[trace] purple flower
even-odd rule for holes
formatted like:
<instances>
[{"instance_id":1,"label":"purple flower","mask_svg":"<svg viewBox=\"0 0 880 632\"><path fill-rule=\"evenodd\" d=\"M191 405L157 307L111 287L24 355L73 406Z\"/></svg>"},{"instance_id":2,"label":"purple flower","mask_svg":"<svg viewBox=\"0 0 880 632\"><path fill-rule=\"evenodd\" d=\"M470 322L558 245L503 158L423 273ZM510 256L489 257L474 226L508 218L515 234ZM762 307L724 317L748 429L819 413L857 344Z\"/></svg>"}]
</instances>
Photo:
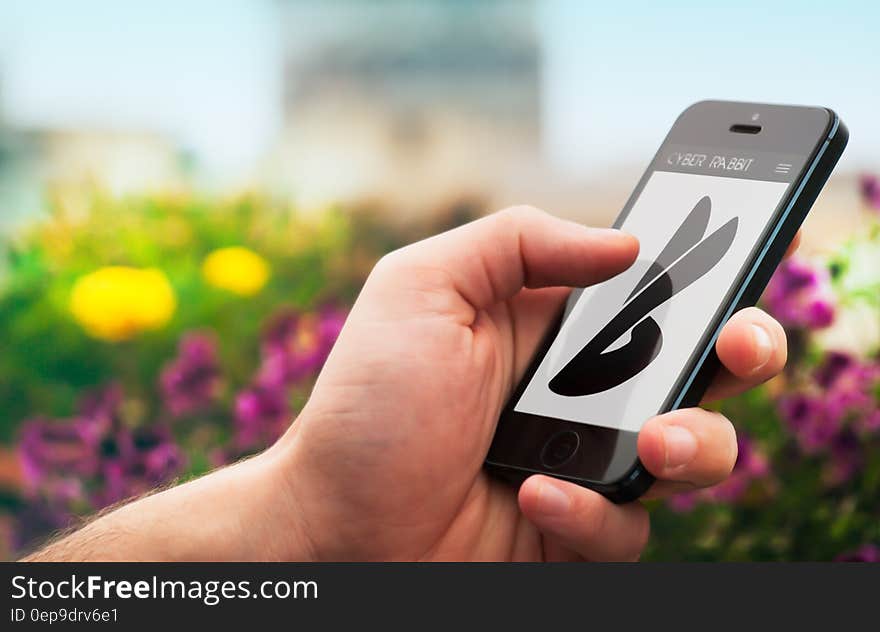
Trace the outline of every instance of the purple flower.
<instances>
[{"instance_id":1,"label":"purple flower","mask_svg":"<svg viewBox=\"0 0 880 632\"><path fill-rule=\"evenodd\" d=\"M300 314L291 310L284 310L273 316L265 330L263 340L263 362L257 381L262 385L272 388L293 384L317 372L325 361L343 325L346 313L340 309L330 306L326 306L315 313Z\"/></svg>"},{"instance_id":2,"label":"purple flower","mask_svg":"<svg viewBox=\"0 0 880 632\"><path fill-rule=\"evenodd\" d=\"M131 428L119 420L118 408L122 401L121 389L115 385L87 394L80 403L80 415L72 419L51 421L38 419L23 424L19 450L29 491L55 510L66 515L87 501L98 507L144 492L173 478L183 467L183 454L174 442L169 429L163 426Z\"/></svg>"},{"instance_id":3,"label":"purple flower","mask_svg":"<svg viewBox=\"0 0 880 632\"><path fill-rule=\"evenodd\" d=\"M880 425L876 395L877 388L880 383L880 365L872 361L859 361L845 354L837 352L830 352L823 363L817 369L813 379L824 390L822 398L827 417L834 420L839 424L853 422L858 430L869 433L875 431Z\"/></svg>"},{"instance_id":4,"label":"purple flower","mask_svg":"<svg viewBox=\"0 0 880 632\"><path fill-rule=\"evenodd\" d=\"M286 394L282 388L263 385L256 385L238 394L235 404L235 444L240 449L248 449L262 447L269 444L281 436L290 421L290 409Z\"/></svg>"},{"instance_id":5,"label":"purple flower","mask_svg":"<svg viewBox=\"0 0 880 632\"><path fill-rule=\"evenodd\" d=\"M738 453L734 468L734 472L741 472L755 478L763 477L769 474L769 466L766 456L756 448L754 442L747 436L740 432L737 438L738 449Z\"/></svg>"},{"instance_id":6,"label":"purple flower","mask_svg":"<svg viewBox=\"0 0 880 632\"><path fill-rule=\"evenodd\" d=\"M858 420L857 420L856 424L858 431L867 434L872 434L880 431L880 409L875 409L875 410L865 415Z\"/></svg>"},{"instance_id":7,"label":"purple flower","mask_svg":"<svg viewBox=\"0 0 880 632\"><path fill-rule=\"evenodd\" d=\"M98 460L96 454L96 438L90 431L89 425L84 419L77 418L70 420L51 421L43 419L30 420L23 424L18 449L26 484L31 492L41 491L50 494L54 491L62 491L64 498L80 495L72 492L71 484L83 477L94 475L98 468Z\"/></svg>"},{"instance_id":8,"label":"purple flower","mask_svg":"<svg viewBox=\"0 0 880 632\"><path fill-rule=\"evenodd\" d=\"M63 512L68 512L72 506L86 501L86 487L99 475L102 464L101 445L107 435L113 432L116 426L116 409L122 400L121 389L116 384L87 393L79 403L79 415L71 419L54 420L36 419L24 423L18 448L28 491L33 495L42 497L49 505Z\"/></svg>"},{"instance_id":9,"label":"purple flower","mask_svg":"<svg viewBox=\"0 0 880 632\"><path fill-rule=\"evenodd\" d=\"M723 482L709 489L681 493L671 497L667 502L668 506L675 512L690 512L700 501L717 503L722 502L728 503L736 502L743 498L755 482L768 476L770 472L767 457L753 445L752 440L740 432L737 438L738 448L738 456L731 475Z\"/></svg>"},{"instance_id":10,"label":"purple flower","mask_svg":"<svg viewBox=\"0 0 880 632\"><path fill-rule=\"evenodd\" d=\"M840 419L828 414L826 403L822 398L808 395L804 393L795 393L781 398L778 404L780 415L796 436L803 450L808 453L814 453L827 446L840 430Z\"/></svg>"},{"instance_id":11,"label":"purple flower","mask_svg":"<svg viewBox=\"0 0 880 632\"><path fill-rule=\"evenodd\" d=\"M824 477L827 484L834 486L847 482L861 468L863 461L862 445L858 438L850 432L840 434L832 443L830 451L830 459L825 468Z\"/></svg>"},{"instance_id":12,"label":"purple flower","mask_svg":"<svg viewBox=\"0 0 880 632\"><path fill-rule=\"evenodd\" d=\"M764 295L769 311L784 325L796 327L821 328L829 326L834 320L834 307L831 299L830 280L827 270L813 268L802 262L795 259L789 259L781 264L771 280Z\"/></svg>"},{"instance_id":13,"label":"purple flower","mask_svg":"<svg viewBox=\"0 0 880 632\"><path fill-rule=\"evenodd\" d=\"M35 539L68 524L74 515L88 509L99 508L145 492L170 480L183 469L183 453L174 442L169 428L164 426L132 427L121 419L120 408L124 400L121 388L115 384L86 394L79 403L77 417L57 420L36 419L23 423L18 450L23 468L28 502L17 514L14 539L16 548L22 549Z\"/></svg>"},{"instance_id":14,"label":"purple flower","mask_svg":"<svg viewBox=\"0 0 880 632\"><path fill-rule=\"evenodd\" d=\"M877 389L880 384L880 366L874 361L863 361L845 353L830 351L812 374L813 382L805 391L791 393L780 398L777 404L780 415L795 435L802 450L809 455L824 451L829 456L822 473L827 484L838 485L849 480L862 465L863 453L859 435L877 432L880 428L880 411L877 404Z\"/></svg>"},{"instance_id":15,"label":"purple flower","mask_svg":"<svg viewBox=\"0 0 880 632\"><path fill-rule=\"evenodd\" d=\"M212 336L201 333L190 333L182 338L179 345L179 355L162 370L160 377L160 389L164 397L166 406L175 417L203 410L215 400L222 386L220 368L217 360L216 341Z\"/></svg>"},{"instance_id":16,"label":"purple flower","mask_svg":"<svg viewBox=\"0 0 880 632\"><path fill-rule=\"evenodd\" d=\"M93 445L97 445L103 436L113 431L121 422L118 418L119 410L123 401L123 394L121 386L117 383L112 383L103 387L87 391L78 401L77 408L79 415L77 423L83 433Z\"/></svg>"},{"instance_id":17,"label":"purple flower","mask_svg":"<svg viewBox=\"0 0 880 632\"><path fill-rule=\"evenodd\" d=\"M100 489L94 496L95 505L102 507L136 495L142 494L174 478L181 470L184 464L183 451L174 443L170 430L164 426L153 426L132 430L122 429L115 434L105 437L101 447L103 457L100 469Z\"/></svg>"},{"instance_id":18,"label":"purple flower","mask_svg":"<svg viewBox=\"0 0 880 632\"><path fill-rule=\"evenodd\" d=\"M866 562L873 563L880 562L880 547L873 544L866 544L858 549L838 555L834 560L840 562Z\"/></svg>"},{"instance_id":19,"label":"purple flower","mask_svg":"<svg viewBox=\"0 0 880 632\"><path fill-rule=\"evenodd\" d=\"M328 354L342 330L347 316L347 311L332 305L326 305L319 310L319 335L322 344Z\"/></svg>"},{"instance_id":20,"label":"purple flower","mask_svg":"<svg viewBox=\"0 0 880 632\"><path fill-rule=\"evenodd\" d=\"M668 498L667 505L674 511L678 513L689 513L694 509L700 500L698 492L691 491L676 494Z\"/></svg>"},{"instance_id":21,"label":"purple flower","mask_svg":"<svg viewBox=\"0 0 880 632\"><path fill-rule=\"evenodd\" d=\"M709 497L718 502L735 502L744 496L754 481L766 477L769 472L769 466L765 455L756 449L752 440L740 432L737 438L738 450L738 456L732 472L728 479L716 486L707 490Z\"/></svg>"},{"instance_id":22,"label":"purple flower","mask_svg":"<svg viewBox=\"0 0 880 632\"><path fill-rule=\"evenodd\" d=\"M867 205L872 208L880 210L880 179L877 175L865 174L860 179L860 187L862 195Z\"/></svg>"},{"instance_id":23,"label":"purple flower","mask_svg":"<svg viewBox=\"0 0 880 632\"><path fill-rule=\"evenodd\" d=\"M324 358L319 332L318 319L314 314L301 314L291 311L285 311L275 315L271 320L264 335L263 348L263 363L258 378L259 383L269 387L277 387L292 384L315 372L320 366Z\"/></svg>"},{"instance_id":24,"label":"purple flower","mask_svg":"<svg viewBox=\"0 0 880 632\"><path fill-rule=\"evenodd\" d=\"M853 366L855 359L850 355L842 352L834 351L830 351L826 355L822 363L816 369L813 377L817 384L825 389L832 387L844 371Z\"/></svg>"}]
</instances>

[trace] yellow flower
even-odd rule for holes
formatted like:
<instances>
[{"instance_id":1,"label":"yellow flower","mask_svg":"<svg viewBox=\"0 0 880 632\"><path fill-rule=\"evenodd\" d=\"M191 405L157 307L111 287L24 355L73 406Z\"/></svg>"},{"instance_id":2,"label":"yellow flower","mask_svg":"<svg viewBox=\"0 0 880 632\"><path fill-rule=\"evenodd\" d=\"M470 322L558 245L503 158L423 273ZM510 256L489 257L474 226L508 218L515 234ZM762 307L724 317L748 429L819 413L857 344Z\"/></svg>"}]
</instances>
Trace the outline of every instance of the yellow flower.
<instances>
[{"instance_id":1,"label":"yellow flower","mask_svg":"<svg viewBox=\"0 0 880 632\"><path fill-rule=\"evenodd\" d=\"M111 341L118 341L128 339L145 330L158 329L169 321L176 307L176 300L172 287L163 272L157 269L143 269L121 266L111 266L101 268L78 279L73 286L70 301L70 309L74 317L87 332L94 337Z\"/></svg>"},{"instance_id":2,"label":"yellow flower","mask_svg":"<svg viewBox=\"0 0 880 632\"><path fill-rule=\"evenodd\" d=\"M242 296L254 295L264 287L270 275L270 268L268 262L256 253L244 247L226 247L211 252L205 259L202 266L202 272L205 279L209 284L215 287L228 290Z\"/></svg>"}]
</instances>

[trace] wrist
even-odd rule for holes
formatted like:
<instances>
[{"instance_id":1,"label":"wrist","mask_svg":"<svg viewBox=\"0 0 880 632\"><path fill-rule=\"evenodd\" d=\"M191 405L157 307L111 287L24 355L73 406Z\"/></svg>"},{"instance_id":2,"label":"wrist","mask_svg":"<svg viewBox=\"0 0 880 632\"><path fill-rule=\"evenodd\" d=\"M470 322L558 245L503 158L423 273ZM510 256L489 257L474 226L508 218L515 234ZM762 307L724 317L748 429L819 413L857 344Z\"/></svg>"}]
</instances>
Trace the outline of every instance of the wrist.
<instances>
[{"instance_id":1,"label":"wrist","mask_svg":"<svg viewBox=\"0 0 880 632\"><path fill-rule=\"evenodd\" d=\"M327 454L315 449L314 435L307 440L302 432L306 427L323 428L327 419L322 412L317 412L310 401L291 428L272 446L258 457L261 461L262 476L271 490L271 498L267 504L272 510L271 518L265 521L273 525L273 537L285 539L280 555L285 559L304 561L321 561L353 558L348 548L351 541L338 527L340 523L338 512L334 508L334 499L338 497L332 490L332 482L328 481L324 471L328 463Z\"/></svg>"},{"instance_id":2,"label":"wrist","mask_svg":"<svg viewBox=\"0 0 880 632\"><path fill-rule=\"evenodd\" d=\"M286 455L279 445L261 454L218 471L170 492L182 492L175 504L187 513L188 526L185 530L172 524L167 527L183 541L178 551L179 559L246 560L253 561L308 561L312 559L302 519L297 504L288 491L287 479L291 476Z\"/></svg>"},{"instance_id":3,"label":"wrist","mask_svg":"<svg viewBox=\"0 0 880 632\"><path fill-rule=\"evenodd\" d=\"M242 490L247 497L248 508L240 515L249 522L242 525L242 529L248 534L242 541L242 547L247 559L286 561L319 561L313 545L314 541L298 490L301 474L296 465L292 447L286 435L279 442L263 453L239 465L248 465L253 469L241 478L247 482Z\"/></svg>"}]
</instances>

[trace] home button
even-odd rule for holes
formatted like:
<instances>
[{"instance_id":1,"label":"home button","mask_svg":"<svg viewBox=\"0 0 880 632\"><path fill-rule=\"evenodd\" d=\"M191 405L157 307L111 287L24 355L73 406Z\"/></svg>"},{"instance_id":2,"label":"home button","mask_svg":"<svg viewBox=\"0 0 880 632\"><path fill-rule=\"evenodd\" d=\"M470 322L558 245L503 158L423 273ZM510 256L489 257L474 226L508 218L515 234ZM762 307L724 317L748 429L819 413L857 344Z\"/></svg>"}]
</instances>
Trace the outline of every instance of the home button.
<instances>
[{"instance_id":1,"label":"home button","mask_svg":"<svg viewBox=\"0 0 880 632\"><path fill-rule=\"evenodd\" d=\"M544 466L549 469L555 469L564 465L572 458L579 448L580 440L579 436L575 431L566 430L557 433L548 440L541 451L541 461Z\"/></svg>"}]
</instances>

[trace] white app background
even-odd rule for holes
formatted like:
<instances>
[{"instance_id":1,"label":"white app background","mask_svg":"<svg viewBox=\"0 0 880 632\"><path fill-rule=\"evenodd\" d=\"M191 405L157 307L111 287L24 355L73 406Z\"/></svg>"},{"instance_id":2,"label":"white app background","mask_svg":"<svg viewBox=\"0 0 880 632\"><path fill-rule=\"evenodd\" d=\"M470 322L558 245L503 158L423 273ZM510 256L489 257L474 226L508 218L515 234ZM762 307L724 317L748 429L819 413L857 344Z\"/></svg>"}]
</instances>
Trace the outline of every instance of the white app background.
<instances>
[{"instance_id":1,"label":"white app background","mask_svg":"<svg viewBox=\"0 0 880 632\"><path fill-rule=\"evenodd\" d=\"M643 423L658 412L721 303L772 216L788 185L784 183L669 172L654 171L621 228L639 238L641 248L638 259L631 268L609 281L584 290L574 305L568 305L568 317L515 407L515 411L637 432ZM709 235L732 218L739 217L736 235L725 256L703 276L649 313L662 329L663 345L657 357L641 372L616 387L594 394L571 397L559 395L549 389L548 383L621 309L630 293L700 199L707 194L711 200L711 214L705 235ZM628 332L606 350L612 350L629 342Z\"/></svg>"}]
</instances>

